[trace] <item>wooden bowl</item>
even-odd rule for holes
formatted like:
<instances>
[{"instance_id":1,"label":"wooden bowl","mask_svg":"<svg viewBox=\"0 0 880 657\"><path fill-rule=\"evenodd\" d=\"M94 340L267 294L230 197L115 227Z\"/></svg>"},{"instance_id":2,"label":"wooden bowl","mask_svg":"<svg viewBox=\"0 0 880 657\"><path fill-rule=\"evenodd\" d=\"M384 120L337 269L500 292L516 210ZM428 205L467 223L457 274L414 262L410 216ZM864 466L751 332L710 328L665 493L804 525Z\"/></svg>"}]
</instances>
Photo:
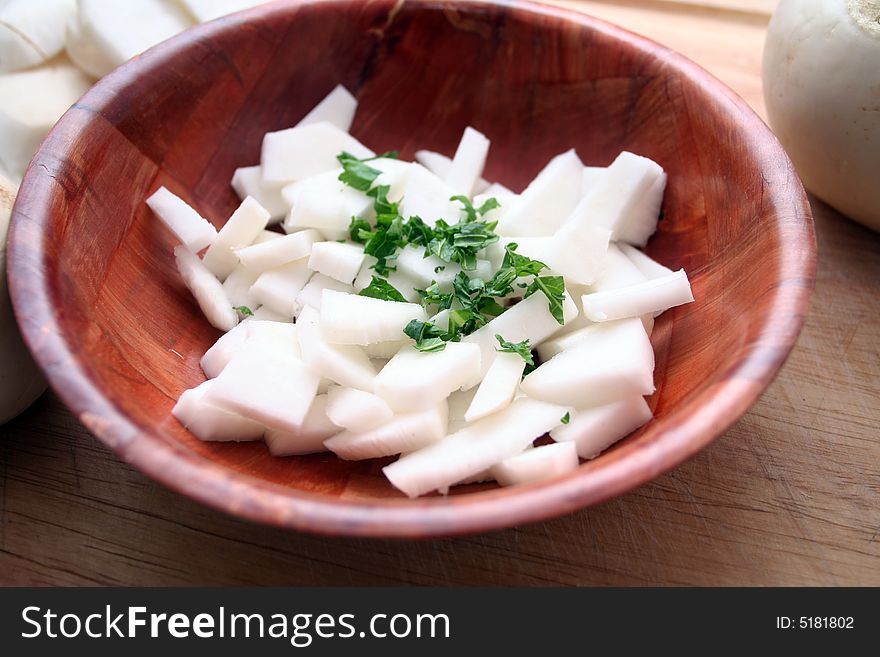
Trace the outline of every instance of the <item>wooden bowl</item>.
<instances>
[{"instance_id":1,"label":"wooden bowl","mask_svg":"<svg viewBox=\"0 0 880 657\"><path fill-rule=\"evenodd\" d=\"M652 42L588 16L526 3L350 1L278 2L197 27L133 60L97 84L62 118L30 165L17 202L9 252L12 295L23 333L50 382L87 428L129 462L176 491L233 514L271 524L326 534L419 537L481 531L559 515L622 494L682 462L719 436L753 404L781 366L801 330L814 280L815 243L808 201L786 155L765 125L736 95L691 62ZM670 266L688 270L697 302L662 315L654 331L658 391L650 401L657 417L641 430L572 474L539 484L509 488L467 486L451 496L406 500L383 479L378 461L347 463L331 455L271 458L263 444L202 444L168 414L180 392L203 381L198 359L218 335L202 317L174 270L171 236L144 206L144 199L161 184L183 195L219 226L238 203L229 185L234 168L258 162L263 133L290 126L339 82L356 93L361 103L352 133L378 151L397 149L408 159L418 147L451 153L465 125L473 125L493 139L486 177L519 189L552 156L574 146L589 164L607 165L623 148L654 158L670 173L663 220L647 251Z\"/></svg>"}]
</instances>

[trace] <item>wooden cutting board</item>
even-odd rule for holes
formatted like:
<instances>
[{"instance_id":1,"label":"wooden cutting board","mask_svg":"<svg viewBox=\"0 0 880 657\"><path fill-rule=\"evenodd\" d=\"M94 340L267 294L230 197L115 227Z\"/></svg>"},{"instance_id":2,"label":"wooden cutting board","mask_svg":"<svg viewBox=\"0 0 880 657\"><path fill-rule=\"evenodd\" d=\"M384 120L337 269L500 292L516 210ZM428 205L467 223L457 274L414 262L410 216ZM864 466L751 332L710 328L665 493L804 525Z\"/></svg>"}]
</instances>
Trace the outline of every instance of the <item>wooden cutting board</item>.
<instances>
[{"instance_id":1,"label":"wooden cutting board","mask_svg":"<svg viewBox=\"0 0 880 657\"><path fill-rule=\"evenodd\" d=\"M811 314L796 349L776 381L752 411L714 445L674 471L620 499L552 521L473 537L413 543L319 538L247 524L202 507L145 479L92 438L50 393L43 397L29 412L0 431L0 584L271 584L276 585L353 584L584 585L588 584L805 585L880 584L880 235L849 222L817 200L813 203L820 251L818 281ZM760 80L760 58L766 24L776 0L639 0L611 2L569 0L556 3L597 15L655 39L691 57L736 90L763 116Z\"/></svg>"}]
</instances>

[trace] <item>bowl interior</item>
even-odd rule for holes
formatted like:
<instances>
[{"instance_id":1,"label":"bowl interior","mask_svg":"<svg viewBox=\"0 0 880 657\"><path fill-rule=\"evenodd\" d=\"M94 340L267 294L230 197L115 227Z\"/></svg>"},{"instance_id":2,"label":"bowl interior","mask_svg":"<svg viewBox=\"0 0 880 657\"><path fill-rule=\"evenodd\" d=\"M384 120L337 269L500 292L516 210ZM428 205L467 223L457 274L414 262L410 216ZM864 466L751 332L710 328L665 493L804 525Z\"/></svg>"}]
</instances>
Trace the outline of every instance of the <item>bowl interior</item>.
<instances>
[{"instance_id":1,"label":"bowl interior","mask_svg":"<svg viewBox=\"0 0 880 657\"><path fill-rule=\"evenodd\" d=\"M469 3L397 3L389 2L278 3L198 28L147 53L103 80L68 113L46 141L23 184L12 237L10 273L17 312L26 337L57 390L92 431L145 471L178 489L224 509L279 524L334 533L425 535L482 529L562 512L627 490L693 454L732 423L761 392L784 359L800 327L812 279L812 231L804 195L783 153L760 121L722 85L671 52L598 21L557 10ZM669 266L688 270L697 302L662 315L654 332L657 392L650 401L656 420L571 476L543 484L506 490L471 485L450 497L405 501L381 476L379 461L348 463L327 455L280 459L271 457L262 443L220 444L199 442L168 413L181 392L204 380L198 360L219 334L205 322L174 270L172 237L148 211L143 200L161 184L180 194L220 227L239 202L229 185L234 168L258 163L262 134L292 125L339 82L357 94L360 104L352 134L377 151L396 149L408 160L419 147L451 154L464 127L472 124L493 140L485 177L520 190L553 155L573 147L587 164L606 165L623 149L658 160L670 175L662 222L647 251Z\"/></svg>"}]
</instances>

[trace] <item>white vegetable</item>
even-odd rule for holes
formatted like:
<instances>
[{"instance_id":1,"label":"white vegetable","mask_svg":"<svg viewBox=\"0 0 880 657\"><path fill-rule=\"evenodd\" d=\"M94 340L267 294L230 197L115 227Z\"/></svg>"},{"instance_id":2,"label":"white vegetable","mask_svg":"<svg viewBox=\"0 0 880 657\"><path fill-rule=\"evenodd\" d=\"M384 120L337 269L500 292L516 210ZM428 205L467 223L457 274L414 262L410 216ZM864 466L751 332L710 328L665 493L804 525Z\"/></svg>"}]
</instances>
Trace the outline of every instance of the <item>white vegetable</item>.
<instances>
[{"instance_id":1,"label":"white vegetable","mask_svg":"<svg viewBox=\"0 0 880 657\"><path fill-rule=\"evenodd\" d=\"M421 352L412 347L405 347L389 361L376 377L376 393L385 399L395 410L406 411L423 409L444 399L455 390L471 384L478 378L480 371L480 350L477 345L463 342L449 342L441 352Z\"/></svg>"},{"instance_id":2,"label":"white vegetable","mask_svg":"<svg viewBox=\"0 0 880 657\"><path fill-rule=\"evenodd\" d=\"M247 326L252 320L242 322L229 331L220 336L213 346L207 350L200 360L200 365L207 378L216 378L245 343L248 338Z\"/></svg>"},{"instance_id":3,"label":"white vegetable","mask_svg":"<svg viewBox=\"0 0 880 657\"><path fill-rule=\"evenodd\" d=\"M282 266L262 272L249 290L249 298L254 305L265 305L271 310L286 317L293 317L298 308L296 304L296 298L308 281L312 273L307 262L304 258Z\"/></svg>"},{"instance_id":4,"label":"white vegetable","mask_svg":"<svg viewBox=\"0 0 880 657\"><path fill-rule=\"evenodd\" d=\"M449 410L448 429L449 434L454 433L465 427L468 423L465 419L465 415L475 396L478 389L477 385L465 390L460 390L452 392L447 400Z\"/></svg>"},{"instance_id":5,"label":"white vegetable","mask_svg":"<svg viewBox=\"0 0 880 657\"><path fill-rule=\"evenodd\" d=\"M630 229L624 230L630 216L639 217L638 225L632 229L641 236L648 230L640 223L644 210L637 211L643 195L656 193L657 180L664 175L661 167L651 160L625 151L620 154L599 179L588 194L580 201L565 221L564 234L575 234L589 224L613 231L612 239L620 239ZM653 232L658 217L654 216L648 237ZM637 242L643 246L645 242Z\"/></svg>"},{"instance_id":6,"label":"white vegetable","mask_svg":"<svg viewBox=\"0 0 880 657\"><path fill-rule=\"evenodd\" d=\"M442 291L451 291L454 278L461 270L460 264L448 263L433 255L425 257L425 247L408 245L399 252L396 263L399 273L411 279L414 287L424 289L436 281ZM497 268L493 269L491 264L487 260L477 259L475 270L468 273L469 276L489 280Z\"/></svg>"},{"instance_id":7,"label":"white vegetable","mask_svg":"<svg viewBox=\"0 0 880 657\"><path fill-rule=\"evenodd\" d=\"M8 292L6 274L6 241L10 215L14 201L13 186L10 182L0 177L0 372L15 374L10 376L0 376L0 425L6 423L28 407L46 390L46 383L39 369L33 360L19 333Z\"/></svg>"},{"instance_id":8,"label":"white vegetable","mask_svg":"<svg viewBox=\"0 0 880 657\"><path fill-rule=\"evenodd\" d=\"M264 183L281 183L302 180L338 168L337 154L345 151L359 158L373 157L374 153L348 134L332 124L325 121L265 134L263 142L261 163Z\"/></svg>"},{"instance_id":9,"label":"white vegetable","mask_svg":"<svg viewBox=\"0 0 880 657\"><path fill-rule=\"evenodd\" d=\"M320 242L313 245L308 263L309 268L341 282L349 284L353 282L359 271L364 260L364 247L357 244L333 242Z\"/></svg>"},{"instance_id":10,"label":"white vegetable","mask_svg":"<svg viewBox=\"0 0 880 657\"><path fill-rule=\"evenodd\" d=\"M781 0L768 27L763 64L764 96L770 123L797 168L798 174L809 190L853 219L880 231L880 187L877 183L880 164L880 117L878 94L880 87L880 8L875 0Z\"/></svg>"},{"instance_id":11,"label":"white vegetable","mask_svg":"<svg viewBox=\"0 0 880 657\"><path fill-rule=\"evenodd\" d=\"M338 292L351 294L354 293L354 289L351 285L343 283L322 274L315 273L297 297L296 304L299 309L307 305L317 310L321 309L323 294L324 289L330 289Z\"/></svg>"},{"instance_id":12,"label":"white vegetable","mask_svg":"<svg viewBox=\"0 0 880 657\"><path fill-rule=\"evenodd\" d=\"M415 152L415 161L432 173L441 179L445 179L452 163L452 159L442 154L428 150L420 150ZM479 194L488 192L491 184L483 178L479 178L475 184L474 189L474 193ZM502 188L508 193L513 193L502 186L495 183L494 187L497 193L498 188Z\"/></svg>"},{"instance_id":13,"label":"white vegetable","mask_svg":"<svg viewBox=\"0 0 880 657\"><path fill-rule=\"evenodd\" d=\"M661 264L654 260L642 251L628 244L622 243L617 245L620 250L636 267L643 275L647 279L654 279L663 277L672 274L673 270Z\"/></svg>"},{"instance_id":14,"label":"white vegetable","mask_svg":"<svg viewBox=\"0 0 880 657\"><path fill-rule=\"evenodd\" d=\"M20 181L28 165L43 139L58 119L91 86L91 80L63 57L36 68L0 76L0 169L14 182Z\"/></svg>"},{"instance_id":15,"label":"white vegetable","mask_svg":"<svg viewBox=\"0 0 880 657\"><path fill-rule=\"evenodd\" d=\"M550 432L551 437L557 441L570 441L575 444L579 457L586 459L594 458L607 448L647 422L652 418L651 410L642 396L631 396L609 404L573 412L569 424L561 425Z\"/></svg>"},{"instance_id":16,"label":"white vegetable","mask_svg":"<svg viewBox=\"0 0 880 657\"><path fill-rule=\"evenodd\" d=\"M412 497L452 485L520 452L537 438L560 424L562 416L568 411L565 407L521 397L514 401L506 410L487 417L438 442L402 457L397 461L383 468L383 472L395 487Z\"/></svg>"},{"instance_id":17,"label":"white vegetable","mask_svg":"<svg viewBox=\"0 0 880 657\"><path fill-rule=\"evenodd\" d=\"M343 85L338 85L320 102L299 122L297 126L304 126L324 122L329 122L343 132L349 132L357 109L357 100Z\"/></svg>"},{"instance_id":18,"label":"white vegetable","mask_svg":"<svg viewBox=\"0 0 880 657\"><path fill-rule=\"evenodd\" d=\"M178 0L182 5L193 17L200 22L205 22L242 10L257 6L265 3L269 0Z\"/></svg>"},{"instance_id":19,"label":"white vegetable","mask_svg":"<svg viewBox=\"0 0 880 657\"><path fill-rule=\"evenodd\" d=\"M323 441L339 432L339 428L328 417L326 412L327 400L327 394L319 394L314 399L303 422L302 428L295 432L286 431L275 429L268 429L265 434L265 440L271 454L275 456L286 456L310 454L328 451Z\"/></svg>"},{"instance_id":20,"label":"white vegetable","mask_svg":"<svg viewBox=\"0 0 880 657\"><path fill-rule=\"evenodd\" d=\"M47 61L61 52L64 46L66 23L75 17L76 7L75 0L6 0L0 6L0 71L12 71L34 67Z\"/></svg>"},{"instance_id":21,"label":"white vegetable","mask_svg":"<svg viewBox=\"0 0 880 657\"><path fill-rule=\"evenodd\" d=\"M656 312L661 312L675 306L693 302L694 299L686 273L683 269L666 276L646 281L626 287L583 295L582 302L585 316L594 321L599 322L639 316Z\"/></svg>"},{"instance_id":22,"label":"white vegetable","mask_svg":"<svg viewBox=\"0 0 880 657\"><path fill-rule=\"evenodd\" d=\"M253 319L257 320L268 321L283 323L291 323L294 319L288 316L282 315L273 311L265 306L261 306L253 311Z\"/></svg>"},{"instance_id":23,"label":"white vegetable","mask_svg":"<svg viewBox=\"0 0 880 657\"><path fill-rule=\"evenodd\" d=\"M574 444L564 442L540 446L534 449L527 450L517 455L507 458L491 468L491 473L500 485L507 486L525 484L552 478L576 470L579 464L577 452Z\"/></svg>"},{"instance_id":24,"label":"white vegetable","mask_svg":"<svg viewBox=\"0 0 880 657\"><path fill-rule=\"evenodd\" d=\"M515 242L518 246L517 252L543 262L555 272L564 275L570 282L586 285L594 283L604 272L611 233L608 229L595 226L584 226L581 230L574 232L569 231L564 227L551 237L535 237L503 238L506 243Z\"/></svg>"},{"instance_id":25,"label":"white vegetable","mask_svg":"<svg viewBox=\"0 0 880 657\"><path fill-rule=\"evenodd\" d=\"M390 406L381 398L373 394L358 389L345 387L335 387L328 392L327 416L338 426L353 432L364 432L375 428L390 421L394 414Z\"/></svg>"},{"instance_id":26,"label":"white vegetable","mask_svg":"<svg viewBox=\"0 0 880 657\"><path fill-rule=\"evenodd\" d=\"M324 290L320 314L322 331L327 340L333 343L363 345L400 339L407 324L414 319L424 322L427 318L424 309L418 304L396 302L337 292L333 290Z\"/></svg>"},{"instance_id":27,"label":"white vegetable","mask_svg":"<svg viewBox=\"0 0 880 657\"><path fill-rule=\"evenodd\" d=\"M517 195L511 190L500 183L495 182L490 184L484 189L480 190L478 185L475 191L477 195L475 199L482 197L484 200L491 197L501 198L498 197L516 197Z\"/></svg>"},{"instance_id":28,"label":"white vegetable","mask_svg":"<svg viewBox=\"0 0 880 657\"><path fill-rule=\"evenodd\" d=\"M146 200L147 204L165 224L191 252L195 253L209 246L217 238L217 232L213 225L205 219L194 209L180 198L162 186Z\"/></svg>"},{"instance_id":29,"label":"white vegetable","mask_svg":"<svg viewBox=\"0 0 880 657\"><path fill-rule=\"evenodd\" d=\"M464 419L469 423L499 411L508 406L513 399L526 365L525 361L516 353L498 353L479 386L470 406L465 414Z\"/></svg>"},{"instance_id":30,"label":"white vegetable","mask_svg":"<svg viewBox=\"0 0 880 657\"><path fill-rule=\"evenodd\" d=\"M644 282L648 279L633 262L622 251L615 243L609 246L605 268L603 273L592 286L594 291L598 292L617 289L626 287Z\"/></svg>"},{"instance_id":31,"label":"white vegetable","mask_svg":"<svg viewBox=\"0 0 880 657\"><path fill-rule=\"evenodd\" d=\"M270 230L262 230L252 244L260 244L276 239L281 239L284 235L280 233Z\"/></svg>"},{"instance_id":32,"label":"white vegetable","mask_svg":"<svg viewBox=\"0 0 880 657\"><path fill-rule=\"evenodd\" d=\"M481 133L468 126L464 131L463 135L452 161L446 173L443 177L445 183L458 194L471 197L484 169L490 145L489 140Z\"/></svg>"},{"instance_id":33,"label":"white vegetable","mask_svg":"<svg viewBox=\"0 0 880 657\"><path fill-rule=\"evenodd\" d=\"M514 206L504 213L497 228L497 233L509 236L545 236L553 234L573 211L580 198L583 165L573 149L554 157L521 194Z\"/></svg>"},{"instance_id":34,"label":"white vegetable","mask_svg":"<svg viewBox=\"0 0 880 657\"><path fill-rule=\"evenodd\" d=\"M367 215L372 205L372 200L364 194L342 183L338 178L341 170L335 168L328 172L285 186L282 191L285 201L291 209L284 223L284 229L290 233L295 229L312 227L321 231L325 238L331 240L349 238L348 230L352 217L361 217Z\"/></svg>"},{"instance_id":35,"label":"white vegetable","mask_svg":"<svg viewBox=\"0 0 880 657\"><path fill-rule=\"evenodd\" d=\"M392 272L386 277L387 282L400 292L407 302L412 303L418 303L420 300L420 295L414 289L426 287L419 281L405 273L399 266L397 270ZM367 255L365 257L359 273L354 282L354 290L359 293L370 284L376 273L373 267L377 261L373 256Z\"/></svg>"},{"instance_id":36,"label":"white vegetable","mask_svg":"<svg viewBox=\"0 0 880 657\"><path fill-rule=\"evenodd\" d=\"M302 429L310 407L316 395L320 377L299 359L296 346L291 344L284 349L281 341L270 342L248 341L225 367L205 396L205 402L256 421L267 426L295 433Z\"/></svg>"},{"instance_id":37,"label":"white vegetable","mask_svg":"<svg viewBox=\"0 0 880 657\"><path fill-rule=\"evenodd\" d=\"M487 222L500 221L504 214L517 203L519 197L500 185L494 184L486 192L476 195L473 199L473 204L475 208L480 208L487 201L491 198L495 199L499 206L489 211L482 215L482 219Z\"/></svg>"},{"instance_id":38,"label":"white vegetable","mask_svg":"<svg viewBox=\"0 0 880 657\"><path fill-rule=\"evenodd\" d=\"M507 341L517 343L527 339L533 348L560 330L563 326L558 323L549 310L547 298L540 291L519 302L478 330L464 338L462 342L478 344L481 350L482 366L481 375L486 373L494 360L500 345L494 335L499 334ZM563 317L566 324L572 321L577 315L577 307L567 292L563 308Z\"/></svg>"},{"instance_id":39,"label":"white vegetable","mask_svg":"<svg viewBox=\"0 0 880 657\"><path fill-rule=\"evenodd\" d=\"M264 208L252 197L246 197L219 232L216 238L209 247L204 257L204 265L222 281L238 266L239 259L232 250L252 244L266 227L270 218L269 212Z\"/></svg>"},{"instance_id":40,"label":"white vegetable","mask_svg":"<svg viewBox=\"0 0 880 657\"><path fill-rule=\"evenodd\" d=\"M258 166L243 167L235 170L231 184L241 200L249 196L255 198L270 214L271 219L270 223L274 223L284 218L290 210L290 206L281 194L282 185L267 185L262 182L262 167Z\"/></svg>"},{"instance_id":41,"label":"white vegetable","mask_svg":"<svg viewBox=\"0 0 880 657\"><path fill-rule=\"evenodd\" d=\"M249 441L261 439L266 429L262 424L216 407L205 401L205 397L213 385L214 381L206 381L195 388L183 391L171 412L189 431L202 441L216 441L220 442L237 441Z\"/></svg>"},{"instance_id":42,"label":"white vegetable","mask_svg":"<svg viewBox=\"0 0 880 657\"><path fill-rule=\"evenodd\" d=\"M356 388L367 391L373 391L376 377L376 370L363 349L358 346L331 344L326 341L321 328L318 311L308 306L303 308L297 320L298 334L303 360L317 373L343 386Z\"/></svg>"},{"instance_id":43,"label":"white vegetable","mask_svg":"<svg viewBox=\"0 0 880 657\"><path fill-rule=\"evenodd\" d=\"M174 249L175 260L178 270L184 283L193 295L204 315L213 326L224 331L228 331L235 327L239 321L238 315L225 293L221 284L213 274L207 269L199 258L184 246L179 246Z\"/></svg>"},{"instance_id":44,"label":"white vegetable","mask_svg":"<svg viewBox=\"0 0 880 657\"><path fill-rule=\"evenodd\" d=\"M396 415L388 422L370 430L358 433L347 431L342 432L325 442L325 446L342 458L348 460L357 460L394 455L420 449L443 439L446 434L448 413L446 402L442 401L429 408L417 412Z\"/></svg>"},{"instance_id":45,"label":"white vegetable","mask_svg":"<svg viewBox=\"0 0 880 657\"><path fill-rule=\"evenodd\" d=\"M667 174L662 172L629 211L622 223L616 232L615 239L623 243L628 243L644 247L657 228L662 203L667 180Z\"/></svg>"},{"instance_id":46,"label":"white vegetable","mask_svg":"<svg viewBox=\"0 0 880 657\"><path fill-rule=\"evenodd\" d=\"M373 343L365 346L364 349L370 358L376 360L387 360L391 358L403 348L411 344L411 341L408 337L403 339ZM380 364L380 368L385 365Z\"/></svg>"},{"instance_id":47,"label":"white vegetable","mask_svg":"<svg viewBox=\"0 0 880 657\"><path fill-rule=\"evenodd\" d=\"M237 249L235 253L242 265L253 271L261 272L276 268L304 258L310 255L314 244L323 238L317 230L308 229L261 243Z\"/></svg>"},{"instance_id":48,"label":"white vegetable","mask_svg":"<svg viewBox=\"0 0 880 657\"><path fill-rule=\"evenodd\" d=\"M628 397L653 393L654 354L651 343L639 318L602 323L594 329L587 340L545 362L524 378L520 386L522 391L531 397L582 408L600 405Z\"/></svg>"},{"instance_id":49,"label":"white vegetable","mask_svg":"<svg viewBox=\"0 0 880 657\"><path fill-rule=\"evenodd\" d=\"M606 167L586 166L583 168L581 192L582 197L587 195L597 184L606 171Z\"/></svg>"},{"instance_id":50,"label":"white vegetable","mask_svg":"<svg viewBox=\"0 0 880 657\"><path fill-rule=\"evenodd\" d=\"M223 289L232 306L237 307L245 306L255 310L255 307L260 304L254 302L250 295L250 289L256 281L261 272L251 270L239 264L229 275L223 283Z\"/></svg>"},{"instance_id":51,"label":"white vegetable","mask_svg":"<svg viewBox=\"0 0 880 657\"><path fill-rule=\"evenodd\" d=\"M260 320L251 318L245 322L246 328L246 342L250 343L257 342L270 346L277 344L283 352L293 354L298 358L302 359L299 341L299 326L289 322L279 322L268 320Z\"/></svg>"},{"instance_id":52,"label":"white vegetable","mask_svg":"<svg viewBox=\"0 0 880 657\"><path fill-rule=\"evenodd\" d=\"M433 226L438 219L443 219L450 225L458 222L462 215L462 205L449 199L457 193L440 178L419 164L411 164L409 174L401 203L400 213L405 217L418 216L427 224Z\"/></svg>"},{"instance_id":53,"label":"white vegetable","mask_svg":"<svg viewBox=\"0 0 880 657\"><path fill-rule=\"evenodd\" d=\"M171 37L193 25L193 21L173 0L83 0L78 0L78 11L76 29L79 38L93 44L102 55L105 65L109 64L112 68L92 71L99 77L107 74L112 69L153 46Z\"/></svg>"}]
</instances>

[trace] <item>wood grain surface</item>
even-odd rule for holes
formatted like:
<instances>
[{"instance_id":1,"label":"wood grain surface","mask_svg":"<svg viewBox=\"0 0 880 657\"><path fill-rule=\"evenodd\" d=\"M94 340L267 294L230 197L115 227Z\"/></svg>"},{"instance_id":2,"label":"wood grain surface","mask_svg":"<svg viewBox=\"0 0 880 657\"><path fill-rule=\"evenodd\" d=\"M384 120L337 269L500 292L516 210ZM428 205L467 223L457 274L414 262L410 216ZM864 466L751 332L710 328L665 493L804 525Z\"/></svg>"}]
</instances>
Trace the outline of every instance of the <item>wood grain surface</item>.
<instances>
[{"instance_id":1,"label":"wood grain surface","mask_svg":"<svg viewBox=\"0 0 880 657\"><path fill-rule=\"evenodd\" d=\"M847 221L823 205L814 202L820 252L818 283L812 312L798 346L776 382L752 411L719 441L680 468L622 498L557 520L468 538L412 543L318 538L244 523L197 505L154 484L124 464L87 434L51 394L44 397L33 409L0 432L0 582L7 584L394 584L880 584L880 520L877 431L879 422L880 329L875 315L880 284L880 238ZM763 25L753 13L686 11L680 3L643 2L624 6L585 1L572 3L655 38L694 57L734 87L760 110L758 69L753 68L749 85L737 86L760 55L750 50L741 57L712 51L718 32L686 33L681 44L673 40L679 20L712 20L753 37L738 44L760 44ZM702 37L705 60L686 50Z\"/></svg>"}]
</instances>

